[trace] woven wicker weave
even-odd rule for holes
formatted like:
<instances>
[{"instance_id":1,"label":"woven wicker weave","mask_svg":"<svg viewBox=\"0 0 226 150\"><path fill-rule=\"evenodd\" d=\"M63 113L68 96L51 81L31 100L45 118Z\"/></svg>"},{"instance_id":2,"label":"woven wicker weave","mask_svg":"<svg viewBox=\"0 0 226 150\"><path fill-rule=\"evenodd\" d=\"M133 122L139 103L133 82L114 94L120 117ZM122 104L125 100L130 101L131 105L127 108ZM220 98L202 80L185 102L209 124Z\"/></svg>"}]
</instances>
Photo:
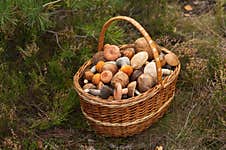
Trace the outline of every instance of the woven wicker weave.
<instances>
[{"instance_id":1,"label":"woven wicker weave","mask_svg":"<svg viewBox=\"0 0 226 150\"><path fill-rule=\"evenodd\" d=\"M142 94L128 99L118 100L106 100L101 98L84 92L80 85L83 74L86 69L91 67L91 59L82 65L74 77L74 87L80 97L80 101L81 109L90 126L98 133L107 136L120 137L124 137L133 135L141 132L155 122L165 113L168 107L174 96L176 83L180 70L180 64L176 66L172 74L171 74L162 80L162 75L160 62L159 55L157 51L157 47L162 49L166 53L173 53L165 48L164 48L157 45L151 38L142 26L137 22L133 19L125 16L118 16L110 19L105 23L100 34L98 49L99 51L103 50L104 40L104 36L107 29L113 21L118 20L125 20L129 22L135 26L141 33L148 42L153 52L155 61L156 63L158 80L158 84L149 90Z\"/></svg>"}]
</instances>

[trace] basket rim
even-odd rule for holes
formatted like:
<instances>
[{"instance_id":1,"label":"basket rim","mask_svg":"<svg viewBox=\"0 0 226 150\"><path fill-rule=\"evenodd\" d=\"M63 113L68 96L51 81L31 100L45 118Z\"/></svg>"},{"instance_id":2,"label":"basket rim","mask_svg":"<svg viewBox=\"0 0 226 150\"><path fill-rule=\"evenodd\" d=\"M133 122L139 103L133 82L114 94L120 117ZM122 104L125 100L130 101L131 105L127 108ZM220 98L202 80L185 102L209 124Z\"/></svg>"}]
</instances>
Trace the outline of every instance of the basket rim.
<instances>
[{"instance_id":1,"label":"basket rim","mask_svg":"<svg viewBox=\"0 0 226 150\"><path fill-rule=\"evenodd\" d=\"M163 88L165 88L168 84L172 83L178 76L181 68L180 60L179 63L174 70L173 73L172 73L163 80L162 85L161 84L157 84L153 87L140 95L125 99L119 100L111 100L103 99L97 96L94 96L88 93L84 92L84 91L80 85L79 83L79 79L83 76L84 71L91 65L91 59L90 59L83 64L75 74L73 78L74 88L76 90L80 97L80 99L83 98L82 100L85 100L89 102L94 104L105 105L112 107L122 105L124 104L133 105L133 103L137 103L144 100L148 99L152 97L157 93ZM173 53L173 52L161 46L160 45L161 50L165 52L166 53Z\"/></svg>"}]
</instances>

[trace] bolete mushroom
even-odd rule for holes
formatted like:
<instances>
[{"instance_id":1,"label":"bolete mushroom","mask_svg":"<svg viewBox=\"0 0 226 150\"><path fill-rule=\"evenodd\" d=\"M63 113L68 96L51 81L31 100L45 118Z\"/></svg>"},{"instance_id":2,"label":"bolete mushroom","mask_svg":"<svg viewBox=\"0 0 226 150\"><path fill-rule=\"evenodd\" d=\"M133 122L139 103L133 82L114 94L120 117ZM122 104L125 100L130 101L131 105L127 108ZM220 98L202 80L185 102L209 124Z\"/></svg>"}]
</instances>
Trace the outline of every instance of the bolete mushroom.
<instances>
[{"instance_id":1,"label":"bolete mushroom","mask_svg":"<svg viewBox=\"0 0 226 150\"><path fill-rule=\"evenodd\" d=\"M100 96L101 98L106 99L111 95L113 94L113 89L106 85L105 85L100 89L85 89L84 92L89 93L95 96Z\"/></svg>"},{"instance_id":2,"label":"bolete mushroom","mask_svg":"<svg viewBox=\"0 0 226 150\"><path fill-rule=\"evenodd\" d=\"M135 69L139 69L140 68L145 64L148 59L148 53L145 51L141 51L143 52L140 52L134 55L131 60L131 66Z\"/></svg>"},{"instance_id":3,"label":"bolete mushroom","mask_svg":"<svg viewBox=\"0 0 226 150\"><path fill-rule=\"evenodd\" d=\"M118 68L116 64L110 63L105 63L102 69L103 71L107 70L111 71L113 75L118 71Z\"/></svg>"},{"instance_id":4,"label":"bolete mushroom","mask_svg":"<svg viewBox=\"0 0 226 150\"><path fill-rule=\"evenodd\" d=\"M94 75L94 73L92 71L88 70L86 71L85 71L84 75L85 79L89 80L90 81L91 81Z\"/></svg>"},{"instance_id":5,"label":"bolete mushroom","mask_svg":"<svg viewBox=\"0 0 226 150\"><path fill-rule=\"evenodd\" d=\"M97 89L101 89L104 85L105 84L101 81L100 81L97 86Z\"/></svg>"},{"instance_id":6,"label":"bolete mushroom","mask_svg":"<svg viewBox=\"0 0 226 150\"><path fill-rule=\"evenodd\" d=\"M126 87L129 82L129 78L127 74L121 71L118 71L113 77L111 81L111 84L114 88L116 83L120 83L123 88Z\"/></svg>"},{"instance_id":7,"label":"bolete mushroom","mask_svg":"<svg viewBox=\"0 0 226 150\"><path fill-rule=\"evenodd\" d=\"M160 58L160 62L162 67L166 65L166 61L164 56L165 54L164 53L160 53L159 58Z\"/></svg>"},{"instance_id":8,"label":"bolete mushroom","mask_svg":"<svg viewBox=\"0 0 226 150\"><path fill-rule=\"evenodd\" d=\"M144 71L144 73L151 75L154 79L156 82L157 80L157 76L156 65L154 61L153 61L149 63L145 66ZM162 74L164 75L168 75L172 73L172 70L166 69L162 68L164 69L160 69L162 70Z\"/></svg>"},{"instance_id":9,"label":"bolete mushroom","mask_svg":"<svg viewBox=\"0 0 226 150\"><path fill-rule=\"evenodd\" d=\"M104 58L107 60L111 60L109 61L115 60L121 56L120 50L118 46L114 45L106 44L104 46Z\"/></svg>"},{"instance_id":10,"label":"bolete mushroom","mask_svg":"<svg viewBox=\"0 0 226 150\"><path fill-rule=\"evenodd\" d=\"M146 73L142 74L141 76L139 76L137 81L138 83L138 89L140 92L144 92L148 90L154 86L156 82L155 82L154 78L150 75Z\"/></svg>"},{"instance_id":11,"label":"bolete mushroom","mask_svg":"<svg viewBox=\"0 0 226 150\"><path fill-rule=\"evenodd\" d=\"M149 45L144 37L140 37L142 38L139 38L134 42L135 46L136 53L140 52L141 51L146 51L148 54L149 59L153 59L153 53ZM161 50L159 47L158 50L159 54L161 51Z\"/></svg>"},{"instance_id":12,"label":"bolete mushroom","mask_svg":"<svg viewBox=\"0 0 226 150\"><path fill-rule=\"evenodd\" d=\"M90 71L94 73L96 72L96 66L95 65L91 67Z\"/></svg>"},{"instance_id":13,"label":"bolete mushroom","mask_svg":"<svg viewBox=\"0 0 226 150\"><path fill-rule=\"evenodd\" d=\"M121 57L117 59L116 62L117 66L121 67L125 65L130 65L130 61L128 57Z\"/></svg>"},{"instance_id":14,"label":"bolete mushroom","mask_svg":"<svg viewBox=\"0 0 226 150\"><path fill-rule=\"evenodd\" d=\"M121 51L122 55L129 58L130 59L134 56L135 52L134 48L126 48L126 49Z\"/></svg>"},{"instance_id":15,"label":"bolete mushroom","mask_svg":"<svg viewBox=\"0 0 226 150\"><path fill-rule=\"evenodd\" d=\"M122 86L118 81L115 85L114 93L113 93L115 101L116 100L121 100L122 99L122 95L125 94L129 93L128 92L128 88L126 88L122 89Z\"/></svg>"},{"instance_id":16,"label":"bolete mushroom","mask_svg":"<svg viewBox=\"0 0 226 150\"><path fill-rule=\"evenodd\" d=\"M112 72L108 70L106 70L102 72L100 76L102 82L105 83L109 83L111 80L113 76Z\"/></svg>"},{"instance_id":17,"label":"bolete mushroom","mask_svg":"<svg viewBox=\"0 0 226 150\"><path fill-rule=\"evenodd\" d=\"M129 83L127 87L128 89L128 96L130 97L134 97L135 92L137 83L138 82L134 81L130 83Z\"/></svg>"},{"instance_id":18,"label":"bolete mushroom","mask_svg":"<svg viewBox=\"0 0 226 150\"><path fill-rule=\"evenodd\" d=\"M96 86L95 85L91 83L88 83L84 85L83 87L84 91L86 89L96 89Z\"/></svg>"},{"instance_id":19,"label":"bolete mushroom","mask_svg":"<svg viewBox=\"0 0 226 150\"><path fill-rule=\"evenodd\" d=\"M92 64L94 65L98 64L96 63L100 61L105 61L106 59L104 57L104 52L102 51L98 51L100 52L95 53L92 59Z\"/></svg>"},{"instance_id":20,"label":"bolete mushroom","mask_svg":"<svg viewBox=\"0 0 226 150\"><path fill-rule=\"evenodd\" d=\"M140 69L133 71L132 76L131 74L130 80L133 81L137 80L138 77L142 74L143 74L143 69L141 67Z\"/></svg>"},{"instance_id":21,"label":"bolete mushroom","mask_svg":"<svg viewBox=\"0 0 226 150\"><path fill-rule=\"evenodd\" d=\"M177 56L173 53L169 53L164 56L164 57L166 61L166 63L170 65L171 66L177 66L179 64L179 60Z\"/></svg>"},{"instance_id":22,"label":"bolete mushroom","mask_svg":"<svg viewBox=\"0 0 226 150\"><path fill-rule=\"evenodd\" d=\"M100 73L96 73L93 77L92 79L92 83L96 85L98 85L101 80L100 77Z\"/></svg>"}]
</instances>

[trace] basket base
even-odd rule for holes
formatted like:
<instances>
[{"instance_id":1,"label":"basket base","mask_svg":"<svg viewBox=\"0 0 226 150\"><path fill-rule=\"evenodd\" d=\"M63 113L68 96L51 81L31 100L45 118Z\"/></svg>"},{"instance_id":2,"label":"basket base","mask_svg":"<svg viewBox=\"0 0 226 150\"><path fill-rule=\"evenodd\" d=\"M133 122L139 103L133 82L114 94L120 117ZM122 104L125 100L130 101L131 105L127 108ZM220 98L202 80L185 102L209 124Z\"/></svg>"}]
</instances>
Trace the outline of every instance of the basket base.
<instances>
[{"instance_id":1,"label":"basket base","mask_svg":"<svg viewBox=\"0 0 226 150\"><path fill-rule=\"evenodd\" d=\"M94 119L90 117L82 110L83 113L87 120L89 125L93 128L96 133L104 136L111 137L125 137L130 136L141 133L143 131L148 128L160 118L164 115L168 108L170 103L172 100L174 96L174 93L173 96L164 104L163 105L159 110L141 119L139 119L133 122L120 123L116 123L102 122Z\"/></svg>"}]
</instances>

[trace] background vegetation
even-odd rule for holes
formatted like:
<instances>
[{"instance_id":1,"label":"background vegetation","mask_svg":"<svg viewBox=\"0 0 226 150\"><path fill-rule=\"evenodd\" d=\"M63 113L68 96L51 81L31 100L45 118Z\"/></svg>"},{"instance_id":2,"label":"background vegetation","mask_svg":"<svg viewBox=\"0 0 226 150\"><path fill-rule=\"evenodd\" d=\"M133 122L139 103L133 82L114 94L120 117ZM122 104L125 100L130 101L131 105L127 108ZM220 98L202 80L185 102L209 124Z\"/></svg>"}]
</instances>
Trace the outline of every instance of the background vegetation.
<instances>
[{"instance_id":1,"label":"background vegetation","mask_svg":"<svg viewBox=\"0 0 226 150\"><path fill-rule=\"evenodd\" d=\"M166 149L226 149L225 136L226 132L225 127L225 83L226 21L226 5L224 0L179 0L175 1L165 0L150 1L146 0L137 1L109 0L82 1L78 0L59 0L52 2L48 0L0 0L0 149L132 149L153 149L157 146L162 146ZM96 52L99 33L103 24L110 18L119 15L130 16L139 21L156 41L174 52L180 57L182 68L178 82L175 98L166 115L157 123L141 134L126 138L107 138L96 135L88 126L81 113L77 93L73 90L72 79L78 68ZM141 35L129 24L120 21L109 29L106 36L106 43L120 44L132 42ZM192 5L192 10L183 9L186 4Z\"/></svg>"}]
</instances>

